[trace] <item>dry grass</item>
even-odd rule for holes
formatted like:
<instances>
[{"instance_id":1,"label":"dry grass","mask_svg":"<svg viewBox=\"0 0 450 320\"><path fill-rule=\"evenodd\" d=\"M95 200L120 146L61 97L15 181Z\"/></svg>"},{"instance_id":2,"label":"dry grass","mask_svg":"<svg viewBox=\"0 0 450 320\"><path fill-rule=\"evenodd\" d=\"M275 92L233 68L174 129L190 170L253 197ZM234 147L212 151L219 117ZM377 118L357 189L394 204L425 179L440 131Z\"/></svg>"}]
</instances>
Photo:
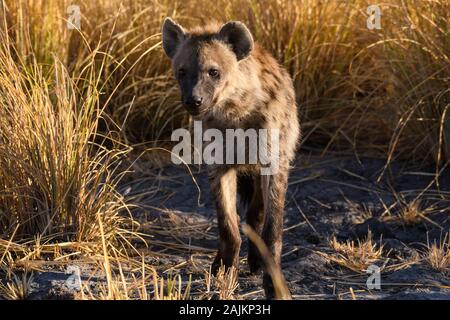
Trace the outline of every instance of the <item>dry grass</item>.
<instances>
[{"instance_id":1,"label":"dry grass","mask_svg":"<svg viewBox=\"0 0 450 320\"><path fill-rule=\"evenodd\" d=\"M103 265L106 276L106 284L101 285L95 292L87 287L83 287L77 298L82 299L97 300L183 300L190 299L190 278L187 284L183 282L181 276L177 274L166 277L158 275L154 269L147 266L142 262L141 272L137 276L133 273L127 276L120 262L116 260L117 272L108 271ZM133 261L128 260L127 264L133 264ZM151 268L149 276L145 273ZM127 274L130 274L130 270L128 270Z\"/></svg>"},{"instance_id":2,"label":"dry grass","mask_svg":"<svg viewBox=\"0 0 450 320\"><path fill-rule=\"evenodd\" d=\"M450 271L450 237L447 233L441 242L437 243L435 242L431 244L428 244L427 249L424 253L423 257L430 267L440 272L447 273Z\"/></svg>"},{"instance_id":3,"label":"dry grass","mask_svg":"<svg viewBox=\"0 0 450 320\"><path fill-rule=\"evenodd\" d=\"M5 32L5 21L2 14L0 34L0 138L0 273L11 279L6 285L10 292L7 296L23 298L27 292L24 281L10 275L35 259L51 259L68 260L80 256L95 256L99 253L106 255L125 256L132 248L131 239L140 237L135 233L137 225L130 217L130 206L122 195L117 192L117 185L127 171L121 164L130 148L118 142L109 134L99 135L98 126L104 114L105 103L101 102L101 79L103 64L98 60L103 54L94 47L90 56L86 57L83 69L78 72L76 76L70 75L66 65L55 56L45 63L40 61L39 52L34 50L32 44L36 35L23 25L14 33L11 29ZM27 24L29 16L25 15L20 23Z\"/></svg>"},{"instance_id":4,"label":"dry grass","mask_svg":"<svg viewBox=\"0 0 450 320\"><path fill-rule=\"evenodd\" d=\"M407 201L405 198L395 192L393 195L397 199L389 208L384 204L386 214L383 218L384 221L392 221L399 222L405 226L413 226L417 225L421 223L427 223L432 224L438 227L440 226L429 217L433 214L440 211L439 206L435 205L437 204L429 205L425 204L420 198L421 194L420 192L413 200ZM392 213L392 209L397 206L398 208L396 213Z\"/></svg>"},{"instance_id":5,"label":"dry grass","mask_svg":"<svg viewBox=\"0 0 450 320\"><path fill-rule=\"evenodd\" d=\"M209 272L205 272L205 279L206 289L204 294L199 298L204 299L210 299L214 298L222 300L232 300L241 299L237 293L238 285L238 271L236 268L232 267L225 271L225 267L221 265L215 277Z\"/></svg>"},{"instance_id":6,"label":"dry grass","mask_svg":"<svg viewBox=\"0 0 450 320\"><path fill-rule=\"evenodd\" d=\"M76 1L82 10L81 30L68 30L66 9L73 1L7 0L0 6L0 273L9 275L5 289L9 298L25 298L29 279L11 275L40 259L67 261L79 257L90 257L107 276L107 284L100 296L86 292L82 298L154 298L158 299L187 298L178 276L162 281L150 266L145 265L131 242L142 236L136 232L139 225L129 217L132 206L117 188L128 168L122 163L135 160L129 156L150 146L166 146L172 129L189 125L189 119L180 106L178 93L169 64L160 47L160 25L164 16L171 16L186 26L201 24L211 17L218 20L238 19L245 22L259 41L277 57L293 76L305 134L304 146L313 149L381 156L387 159L387 165L396 158L405 158L418 164L435 163L437 174L450 158L449 94L450 42L449 20L450 4L447 0L421 1L388 0L382 3L382 30L366 29L366 9L371 1L261 0L174 1L160 0L126 1L122 0ZM334 238L329 245L337 252L331 259L351 269L360 271L381 257L381 248L376 248L369 238L362 242L338 243ZM235 289L234 274L217 278L221 298L233 296ZM429 257L434 265L442 267L448 250L447 246L431 246ZM425 216L415 203L401 215L405 223L415 223ZM143 270L136 278L126 276L124 261L132 265L130 271ZM147 291L149 282L155 287L152 297Z\"/></svg>"},{"instance_id":7,"label":"dry grass","mask_svg":"<svg viewBox=\"0 0 450 320\"><path fill-rule=\"evenodd\" d=\"M119 1L78 1L82 11L81 32L67 30L63 17L69 1L63 0L57 4L41 1L7 1L11 21L16 22L23 19L10 30L19 44L27 40L31 43L39 62L48 63L54 53L69 65L74 76L82 69L95 46L105 53L101 79L102 89L108 93L114 92L108 102L108 131L119 131L117 127L125 123L124 130L117 132L126 142L164 144L173 128L187 125L188 119L179 106L179 98L168 60L164 56L159 45L160 24L163 17L172 16L184 25L191 26L203 23L210 17L219 20L238 19L247 23L257 39L287 67L294 78L302 116L306 141L315 141L311 146L320 146L323 150L352 151L388 156L390 161L398 156L416 160L437 162L442 165L448 160L450 132L448 126L450 47L448 23L450 10L448 1L410 1L392 0L382 3L382 30L370 30L366 28L366 9L370 1L360 0L349 3L343 1L239 0L211 2L202 0L180 1L151 0L128 2ZM24 30L31 30L29 40Z\"/></svg>"},{"instance_id":8,"label":"dry grass","mask_svg":"<svg viewBox=\"0 0 450 320\"><path fill-rule=\"evenodd\" d=\"M358 272L365 272L368 266L374 264L382 259L383 245L378 246L373 243L371 232L369 231L367 238L362 241L358 240L357 242L353 241L340 242L334 237L329 241L329 245L332 250L335 252L331 254L326 254L326 256L329 260L353 271Z\"/></svg>"},{"instance_id":9,"label":"dry grass","mask_svg":"<svg viewBox=\"0 0 450 320\"><path fill-rule=\"evenodd\" d=\"M425 211L421 209L421 206L419 201L414 201L409 203L400 211L399 218L407 225L413 225L417 224L421 222L425 219Z\"/></svg>"},{"instance_id":10,"label":"dry grass","mask_svg":"<svg viewBox=\"0 0 450 320\"><path fill-rule=\"evenodd\" d=\"M394 217L394 220L398 220L405 225L410 226L416 225L423 222L427 222L435 224L427 215L433 212L435 208L433 206L425 207L421 202L421 201L416 199L410 202L405 203L396 217Z\"/></svg>"},{"instance_id":11,"label":"dry grass","mask_svg":"<svg viewBox=\"0 0 450 320\"><path fill-rule=\"evenodd\" d=\"M2 32L0 52L0 100L2 104L0 126L0 187L0 236L4 239L13 239L23 244L36 237L43 238L48 242L54 241L72 243L75 252L95 252L102 249L102 241L110 249L114 247L127 245L127 237L133 233L134 223L127 217L128 205L123 196L116 191L116 187L125 172L118 172L120 163L129 149L122 146L107 149L95 141L102 110L99 102L98 79L92 60L83 73L76 80L70 77L62 63L56 60L46 70L31 57L28 63L17 58L15 48L8 46L9 40Z\"/></svg>"},{"instance_id":12,"label":"dry grass","mask_svg":"<svg viewBox=\"0 0 450 320\"><path fill-rule=\"evenodd\" d=\"M9 300L23 300L28 298L30 293L31 288L31 284L33 279L32 275L25 272L21 274L23 275L18 275L14 273L8 276L5 280L6 284L0 283L0 292L2 296Z\"/></svg>"}]
</instances>

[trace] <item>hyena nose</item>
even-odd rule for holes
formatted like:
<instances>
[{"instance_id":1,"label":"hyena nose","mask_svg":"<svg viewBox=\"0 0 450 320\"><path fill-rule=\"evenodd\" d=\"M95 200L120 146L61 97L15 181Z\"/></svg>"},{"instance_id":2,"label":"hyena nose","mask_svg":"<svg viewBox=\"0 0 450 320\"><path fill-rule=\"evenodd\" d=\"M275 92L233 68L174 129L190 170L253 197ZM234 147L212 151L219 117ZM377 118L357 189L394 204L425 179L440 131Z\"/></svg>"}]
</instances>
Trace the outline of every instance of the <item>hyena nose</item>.
<instances>
[{"instance_id":1,"label":"hyena nose","mask_svg":"<svg viewBox=\"0 0 450 320\"><path fill-rule=\"evenodd\" d=\"M203 101L203 97L197 96L192 96L192 97L188 99L187 104L191 106L199 107L201 106Z\"/></svg>"}]
</instances>

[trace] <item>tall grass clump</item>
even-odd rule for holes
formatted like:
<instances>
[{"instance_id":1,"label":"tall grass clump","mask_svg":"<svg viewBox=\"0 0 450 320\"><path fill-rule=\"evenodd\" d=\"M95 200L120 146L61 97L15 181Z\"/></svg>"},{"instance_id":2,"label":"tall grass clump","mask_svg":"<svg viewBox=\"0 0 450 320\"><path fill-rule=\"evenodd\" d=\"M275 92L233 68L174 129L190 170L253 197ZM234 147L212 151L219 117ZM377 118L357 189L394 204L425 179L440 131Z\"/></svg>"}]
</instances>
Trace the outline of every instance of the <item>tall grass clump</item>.
<instances>
[{"instance_id":1,"label":"tall grass clump","mask_svg":"<svg viewBox=\"0 0 450 320\"><path fill-rule=\"evenodd\" d=\"M171 1L140 1L102 0L98 1L82 0L75 2L64 0L55 2L18 0L20 1L7 1L11 29L10 33L14 35L16 42L20 43L28 38L39 63L47 63L52 57L48 55L54 54L65 64L71 76L77 76L93 58L102 65L98 79L103 93L100 97L100 101L105 107L105 113L100 125L100 130L118 136L127 143L143 143L151 141L155 142L167 139L172 131L185 123L187 118L180 105L177 89L171 79L168 60L164 58L160 45L160 21L176 3ZM81 17L81 28L77 30L68 29L67 22L69 16L66 11L69 6L74 4L80 7ZM28 29L30 36L24 36L20 30ZM94 58L92 48L99 48ZM28 17L24 22L23 15ZM43 46L49 49L42 50Z\"/></svg>"},{"instance_id":2,"label":"tall grass clump","mask_svg":"<svg viewBox=\"0 0 450 320\"><path fill-rule=\"evenodd\" d=\"M430 162L434 162L441 166L450 160L450 118L449 114L450 102L450 1L402 1L392 7L387 18L391 23L390 28L386 30L377 45L383 46L384 60L389 69L393 87L392 95L394 99L389 101L392 105L392 111L397 117L396 126L389 145L389 156L398 148L411 160Z\"/></svg>"},{"instance_id":3,"label":"tall grass clump","mask_svg":"<svg viewBox=\"0 0 450 320\"><path fill-rule=\"evenodd\" d=\"M180 106L178 90L170 69L170 65L161 48L160 27L164 17L171 16L187 28L214 20L240 20L248 25L257 41L270 51L290 72L294 80L304 135L303 147L316 150L379 156L390 160L398 158L442 165L449 159L448 105L449 101L449 4L447 0L419 1L390 0L379 4L381 11L381 29L369 30L366 25L367 7L373 3L367 0L346 1L286 0L218 0L213 2L204 0L179 1L157 0L125 1L117 0L77 1L81 11L81 30L68 30L66 25L68 0L54 1L6 1L12 28L11 32L19 44L29 39L39 62L48 63L51 59L50 53L55 54L64 62L73 76L79 73L92 55L91 47L98 47L103 54L100 59L104 64L100 81L105 94L99 98L107 104L105 120L101 126L103 132L116 132L121 139L132 144L165 145L173 129L189 125L189 118ZM30 29L29 38L23 29Z\"/></svg>"},{"instance_id":4,"label":"tall grass clump","mask_svg":"<svg viewBox=\"0 0 450 320\"><path fill-rule=\"evenodd\" d=\"M99 103L98 77L92 63L78 78L71 78L62 63L55 58L53 63L44 67L37 63L33 56L27 57L26 63L15 50L8 36L3 31L0 36L0 234L2 238L26 239L37 235L54 237L58 239L71 240L81 243L91 243L96 246L101 245L101 240L114 243L125 232L121 228L125 220L120 212L126 210L126 205L122 196L116 192L115 188L120 175L114 175L124 150L114 149L108 150L94 142L102 109Z\"/></svg>"},{"instance_id":5,"label":"tall grass clump","mask_svg":"<svg viewBox=\"0 0 450 320\"><path fill-rule=\"evenodd\" d=\"M294 80L304 134L303 148L316 150L379 156L391 161L400 158L424 164L435 163L442 167L449 159L449 104L450 32L448 26L450 6L447 0L424 1L389 0L379 4L382 11L381 29L369 30L366 25L368 1L264 0L219 0L212 2L204 0L177 1L157 0L123 1L119 0L77 1L81 14L81 30L70 30L67 25L69 1L6 1L2 9L10 41L7 50L12 45L14 49L9 60L3 62L4 73L21 74L23 86L36 95L37 89L55 105L55 97L62 92L70 105L80 113L92 113L92 103L105 110L101 117L95 114L95 128L85 135L90 137L100 132L128 144L139 145L165 145L173 129L188 125L189 118L180 105L177 87L170 69L170 65L161 48L160 28L163 17L170 16L188 28L212 20L241 20L247 24L258 41L275 55L291 74ZM55 94L53 83L64 89ZM89 86L90 81L96 81L96 90ZM90 71L95 71L94 79L87 77ZM76 95L72 89L81 87ZM52 77L60 80L48 81Z\"/></svg>"}]
</instances>

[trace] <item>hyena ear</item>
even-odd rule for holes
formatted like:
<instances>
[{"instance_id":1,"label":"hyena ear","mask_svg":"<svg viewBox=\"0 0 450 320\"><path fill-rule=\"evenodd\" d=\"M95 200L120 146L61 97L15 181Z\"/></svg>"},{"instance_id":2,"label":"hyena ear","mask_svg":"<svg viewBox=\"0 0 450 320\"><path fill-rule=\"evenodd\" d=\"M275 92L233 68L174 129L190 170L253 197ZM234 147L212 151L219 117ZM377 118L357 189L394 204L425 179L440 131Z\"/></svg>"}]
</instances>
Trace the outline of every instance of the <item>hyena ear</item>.
<instances>
[{"instance_id":1,"label":"hyena ear","mask_svg":"<svg viewBox=\"0 0 450 320\"><path fill-rule=\"evenodd\" d=\"M185 39L186 35L184 29L170 18L166 17L164 21L162 28L162 41L164 50L168 57L172 59L174 57L177 48L181 41Z\"/></svg>"},{"instance_id":2,"label":"hyena ear","mask_svg":"<svg viewBox=\"0 0 450 320\"><path fill-rule=\"evenodd\" d=\"M219 32L219 38L230 45L236 55L238 60L240 60L248 56L253 48L254 44L253 38L250 32L246 26L242 22L236 21L230 21L222 26Z\"/></svg>"}]
</instances>

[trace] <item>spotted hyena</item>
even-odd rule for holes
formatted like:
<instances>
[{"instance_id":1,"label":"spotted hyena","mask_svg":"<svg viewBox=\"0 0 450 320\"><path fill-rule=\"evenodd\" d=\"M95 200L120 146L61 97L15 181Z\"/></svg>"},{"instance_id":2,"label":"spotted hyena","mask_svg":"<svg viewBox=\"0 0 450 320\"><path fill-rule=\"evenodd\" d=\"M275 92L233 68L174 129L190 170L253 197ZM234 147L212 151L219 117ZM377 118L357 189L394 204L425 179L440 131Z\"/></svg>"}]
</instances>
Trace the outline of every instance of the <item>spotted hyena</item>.
<instances>
[{"instance_id":1,"label":"spotted hyena","mask_svg":"<svg viewBox=\"0 0 450 320\"><path fill-rule=\"evenodd\" d=\"M187 31L168 17L162 26L163 46L166 54L172 61L172 67L180 88L182 103L195 120L201 120L204 130L212 128L225 132L226 129L258 129L278 130L279 136L278 170L270 175L261 175L261 163L215 164L208 166L208 173L212 192L216 206L219 229L219 246L217 255L213 264L213 271L217 271L220 265L238 267L241 242L239 226L240 219L237 210L237 193L242 201L247 199L247 208L246 221L262 238L272 254L276 263L280 264L282 245L283 215L290 163L294 158L300 134L295 95L291 78L286 70L282 68L272 56L253 40L251 33L243 23L234 21L221 25L215 23ZM265 266L255 246L249 240L248 261L251 273L255 273ZM264 288L268 297L273 296L273 285L269 274L265 271L263 279Z\"/></svg>"}]
</instances>

